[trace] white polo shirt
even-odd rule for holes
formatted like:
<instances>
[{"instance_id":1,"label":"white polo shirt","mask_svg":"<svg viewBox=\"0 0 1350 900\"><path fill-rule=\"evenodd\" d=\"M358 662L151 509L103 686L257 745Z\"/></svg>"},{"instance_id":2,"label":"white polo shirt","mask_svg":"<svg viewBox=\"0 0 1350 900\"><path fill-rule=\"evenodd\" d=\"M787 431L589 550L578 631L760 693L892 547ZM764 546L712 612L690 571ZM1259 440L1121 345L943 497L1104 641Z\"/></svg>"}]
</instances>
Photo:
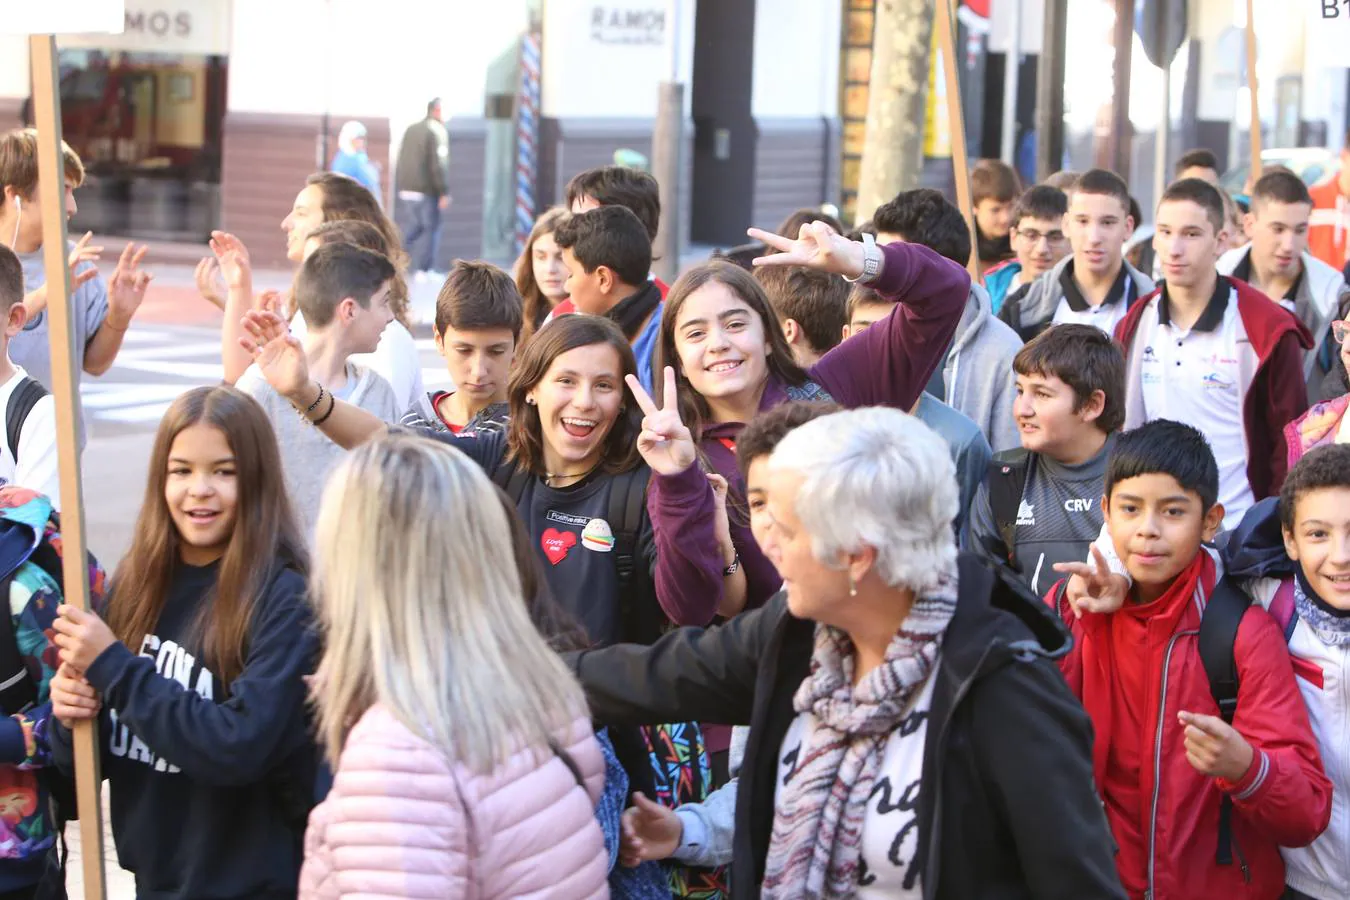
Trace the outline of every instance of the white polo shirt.
<instances>
[{"instance_id":1,"label":"white polo shirt","mask_svg":"<svg viewBox=\"0 0 1350 900\"><path fill-rule=\"evenodd\" d=\"M1171 324L1166 286L1145 311L1135 341L1146 341L1141 357L1141 388L1146 420L1168 419L1192 425L1206 437L1216 457L1220 480L1219 499L1225 506L1224 528L1234 528L1255 499L1247 474L1248 454L1239 371L1239 352L1251 352L1241 327L1236 290L1221 276L1205 311L1188 331Z\"/></svg>"},{"instance_id":2,"label":"white polo shirt","mask_svg":"<svg viewBox=\"0 0 1350 900\"><path fill-rule=\"evenodd\" d=\"M28 374L22 367L14 365L14 374L0 386L0 486L13 485L27 488L45 495L51 500L53 509L60 511L60 486L56 438L54 397L47 393L35 403L25 420L19 435L18 448L9 447L6 413L15 391Z\"/></svg>"},{"instance_id":3,"label":"white polo shirt","mask_svg":"<svg viewBox=\"0 0 1350 900\"><path fill-rule=\"evenodd\" d=\"M1116 279L1102 303L1097 306L1091 305L1083 294L1074 277L1074 264L1072 259L1061 272L1059 280L1063 296L1057 305L1052 320L1053 324L1082 324L1095 326L1109 335L1114 335L1116 327L1125 317L1132 302L1136 299L1134 284L1123 262Z\"/></svg>"}]
</instances>

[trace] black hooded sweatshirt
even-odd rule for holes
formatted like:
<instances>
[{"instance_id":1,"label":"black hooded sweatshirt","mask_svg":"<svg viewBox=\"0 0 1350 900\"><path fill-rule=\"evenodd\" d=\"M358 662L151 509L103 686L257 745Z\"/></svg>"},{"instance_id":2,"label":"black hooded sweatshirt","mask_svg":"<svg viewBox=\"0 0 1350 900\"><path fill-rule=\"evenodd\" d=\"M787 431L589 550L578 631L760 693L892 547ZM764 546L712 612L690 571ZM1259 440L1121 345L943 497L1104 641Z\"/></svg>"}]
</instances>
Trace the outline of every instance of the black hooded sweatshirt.
<instances>
[{"instance_id":1,"label":"black hooded sweatshirt","mask_svg":"<svg viewBox=\"0 0 1350 900\"><path fill-rule=\"evenodd\" d=\"M1113 859L1113 841L1093 784L1091 723L1053 662L1069 650L1071 638L1053 613L1012 576L971 555L960 555L958 606L943 641L927 732L918 809L919 859L924 899L1014 898L1124 900ZM781 593L764 606L716 628L679 628L648 648L625 644L571 656L597 721L621 725L690 720L751 726L737 796L732 898L746 900L759 896L773 822L778 752L794 716L793 695L810 669L815 623L792 616Z\"/></svg>"},{"instance_id":2,"label":"black hooded sweatshirt","mask_svg":"<svg viewBox=\"0 0 1350 900\"><path fill-rule=\"evenodd\" d=\"M319 651L303 576L287 568L273 576L256 605L242 672L225 692L216 673L203 665L193 637L198 614L216 581L219 567L177 565L163 611L138 654L115 642L91 664L85 676L102 695L104 707L99 723L102 775L110 782L111 822L120 865L134 873L138 900L269 900L296 895L307 814L313 802L317 758L306 713L304 676L312 672ZM54 759L63 771L74 772L71 733L53 719L51 742Z\"/></svg>"}]
</instances>

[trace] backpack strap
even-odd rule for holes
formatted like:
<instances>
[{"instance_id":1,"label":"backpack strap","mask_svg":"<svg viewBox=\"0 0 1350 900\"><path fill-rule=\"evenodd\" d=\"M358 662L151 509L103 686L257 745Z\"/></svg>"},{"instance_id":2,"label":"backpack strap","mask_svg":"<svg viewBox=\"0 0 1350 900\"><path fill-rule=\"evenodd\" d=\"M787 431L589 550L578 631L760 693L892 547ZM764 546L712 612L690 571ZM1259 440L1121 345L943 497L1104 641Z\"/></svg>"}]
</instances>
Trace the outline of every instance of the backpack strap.
<instances>
[{"instance_id":1,"label":"backpack strap","mask_svg":"<svg viewBox=\"0 0 1350 900\"><path fill-rule=\"evenodd\" d=\"M38 401L49 394L42 384L33 378L26 376L10 395L6 410L6 435L9 447L17 464L19 454L19 441L24 423Z\"/></svg>"},{"instance_id":2,"label":"backpack strap","mask_svg":"<svg viewBox=\"0 0 1350 900\"><path fill-rule=\"evenodd\" d=\"M531 476L529 471L518 466L515 460L508 458L504 458L492 473L492 479L510 498L514 504L519 505L523 497Z\"/></svg>"},{"instance_id":3,"label":"backpack strap","mask_svg":"<svg viewBox=\"0 0 1350 900\"><path fill-rule=\"evenodd\" d=\"M1291 641L1298 620L1298 616L1294 600L1294 578L1285 578L1281 580L1268 611L1282 630L1287 644Z\"/></svg>"},{"instance_id":4,"label":"backpack strap","mask_svg":"<svg viewBox=\"0 0 1350 900\"><path fill-rule=\"evenodd\" d=\"M1224 722L1231 725L1237 708L1239 687L1234 645L1241 621L1252 601L1226 577L1216 583L1203 612L1198 641L1199 651L1212 693ZM1219 866L1232 865L1232 799L1226 793L1221 801L1216 861Z\"/></svg>"},{"instance_id":5,"label":"backpack strap","mask_svg":"<svg viewBox=\"0 0 1350 900\"><path fill-rule=\"evenodd\" d=\"M610 488L607 518L613 531L615 539L615 560L620 596L626 594L635 571L637 546L645 509L646 492L651 472L644 464L615 476Z\"/></svg>"},{"instance_id":6,"label":"backpack strap","mask_svg":"<svg viewBox=\"0 0 1350 900\"><path fill-rule=\"evenodd\" d=\"M6 715L15 715L31 707L38 699L37 683L18 646L16 632L9 603L13 574L0 578L0 710Z\"/></svg>"},{"instance_id":7,"label":"backpack strap","mask_svg":"<svg viewBox=\"0 0 1350 900\"><path fill-rule=\"evenodd\" d=\"M1032 454L1021 448L998 453L989 463L986 480L991 510L998 533L1006 551L1007 562L1015 569L1015 551L1018 514L1033 458Z\"/></svg>"}]
</instances>

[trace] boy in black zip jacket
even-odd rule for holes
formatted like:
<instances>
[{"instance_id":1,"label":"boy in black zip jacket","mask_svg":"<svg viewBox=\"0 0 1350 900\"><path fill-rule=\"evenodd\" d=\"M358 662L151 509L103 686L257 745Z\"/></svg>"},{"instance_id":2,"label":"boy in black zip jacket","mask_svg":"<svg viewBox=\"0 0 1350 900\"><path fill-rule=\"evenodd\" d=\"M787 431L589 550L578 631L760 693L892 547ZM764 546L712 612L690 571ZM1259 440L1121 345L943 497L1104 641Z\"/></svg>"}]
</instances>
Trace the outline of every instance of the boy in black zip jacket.
<instances>
[{"instance_id":1,"label":"boy in black zip jacket","mask_svg":"<svg viewBox=\"0 0 1350 900\"><path fill-rule=\"evenodd\" d=\"M1123 898L1111 858L1111 844L1100 804L1091 786L1090 732L1083 709L1072 699L1052 660L1068 650L1067 631L1024 587L971 555L959 559L959 599L943 643L928 717L915 830L919 841L915 858L925 900L998 896L1052 898ZM817 623L791 615L783 592L763 607L716 628L679 628L648 648L624 644L571 657L598 722L638 724L686 718L751 727L737 797L732 897L758 897L775 814L779 752L796 714L793 698L811 663ZM749 497L752 518L757 515L755 497Z\"/></svg>"}]
</instances>

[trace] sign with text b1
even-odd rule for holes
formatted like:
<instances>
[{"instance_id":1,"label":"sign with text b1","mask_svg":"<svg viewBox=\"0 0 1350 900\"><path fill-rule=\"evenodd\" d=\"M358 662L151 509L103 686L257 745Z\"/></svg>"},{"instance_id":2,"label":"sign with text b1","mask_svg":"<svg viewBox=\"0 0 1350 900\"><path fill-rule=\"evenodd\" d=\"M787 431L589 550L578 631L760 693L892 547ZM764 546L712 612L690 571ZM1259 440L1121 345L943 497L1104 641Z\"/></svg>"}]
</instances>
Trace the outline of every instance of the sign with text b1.
<instances>
[{"instance_id":1,"label":"sign with text b1","mask_svg":"<svg viewBox=\"0 0 1350 900\"><path fill-rule=\"evenodd\" d=\"M1320 13L1320 20L1325 21L1338 21L1350 26L1350 0L1312 0Z\"/></svg>"},{"instance_id":2,"label":"sign with text b1","mask_svg":"<svg viewBox=\"0 0 1350 900\"><path fill-rule=\"evenodd\" d=\"M51 0L35 3L30 0L0 0L0 33L21 34L122 33L124 26L124 0Z\"/></svg>"}]
</instances>

